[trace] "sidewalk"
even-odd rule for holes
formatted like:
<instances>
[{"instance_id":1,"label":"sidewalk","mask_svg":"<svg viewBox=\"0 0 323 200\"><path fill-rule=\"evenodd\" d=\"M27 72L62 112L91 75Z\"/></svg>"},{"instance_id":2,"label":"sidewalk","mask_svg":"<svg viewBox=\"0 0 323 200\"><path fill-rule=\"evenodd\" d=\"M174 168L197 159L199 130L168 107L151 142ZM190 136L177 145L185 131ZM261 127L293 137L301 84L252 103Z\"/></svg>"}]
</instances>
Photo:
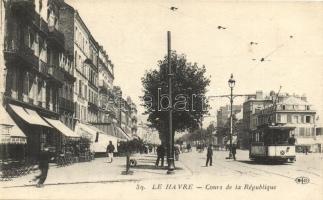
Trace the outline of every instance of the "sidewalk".
<instances>
[{"instance_id":1,"label":"sidewalk","mask_svg":"<svg viewBox=\"0 0 323 200\"><path fill-rule=\"evenodd\" d=\"M90 162L77 163L64 167L58 167L55 165L51 165L48 174L45 185L58 185L71 184L94 183L124 182L131 181L136 181L154 179L179 177L186 176L190 176L191 172L179 161L176 162L176 173L172 175L166 175L166 167L163 168L159 167L155 168L156 155L144 155L134 156L130 158L136 158L138 166L129 168L132 173L128 174L125 174L126 166L125 168L126 157L116 157L112 163L107 163L107 158L97 158ZM36 172L17 178L15 178L10 181L0 181L2 188L21 187L35 186L35 183L29 181L33 179L39 172L38 169ZM167 162L165 162L165 166L167 166Z\"/></svg>"}]
</instances>

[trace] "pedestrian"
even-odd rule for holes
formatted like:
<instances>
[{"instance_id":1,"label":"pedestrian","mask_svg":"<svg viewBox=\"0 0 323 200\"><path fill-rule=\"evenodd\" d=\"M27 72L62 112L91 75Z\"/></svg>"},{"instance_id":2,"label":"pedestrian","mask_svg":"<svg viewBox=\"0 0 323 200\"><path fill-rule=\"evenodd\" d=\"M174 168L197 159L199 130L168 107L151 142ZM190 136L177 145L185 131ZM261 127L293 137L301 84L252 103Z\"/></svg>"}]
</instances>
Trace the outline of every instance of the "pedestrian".
<instances>
[{"instance_id":1,"label":"pedestrian","mask_svg":"<svg viewBox=\"0 0 323 200\"><path fill-rule=\"evenodd\" d=\"M109 141L109 145L108 143L106 151L107 152L108 158L108 162L111 163L113 162L113 155L115 148L113 144L112 145L112 141Z\"/></svg>"},{"instance_id":2,"label":"pedestrian","mask_svg":"<svg viewBox=\"0 0 323 200\"><path fill-rule=\"evenodd\" d=\"M234 160L236 160L236 155L235 157L236 153L236 145L233 144L231 150L232 155Z\"/></svg>"},{"instance_id":3,"label":"pedestrian","mask_svg":"<svg viewBox=\"0 0 323 200\"><path fill-rule=\"evenodd\" d=\"M295 145L296 141L296 139L293 133L292 136L288 138L288 143L291 145Z\"/></svg>"},{"instance_id":4,"label":"pedestrian","mask_svg":"<svg viewBox=\"0 0 323 200\"><path fill-rule=\"evenodd\" d=\"M179 157L180 151L178 146L174 146L175 160L178 161L179 159Z\"/></svg>"},{"instance_id":5,"label":"pedestrian","mask_svg":"<svg viewBox=\"0 0 323 200\"><path fill-rule=\"evenodd\" d=\"M158 167L159 163L160 159L161 161L161 167L165 166L164 165L164 162L165 150L163 145L159 145L157 148L157 158L155 166Z\"/></svg>"},{"instance_id":6,"label":"pedestrian","mask_svg":"<svg viewBox=\"0 0 323 200\"><path fill-rule=\"evenodd\" d=\"M211 167L212 165L212 160L213 152L212 145L210 144L207 149L207 155L206 166L207 168L208 164L209 162Z\"/></svg>"},{"instance_id":7,"label":"pedestrian","mask_svg":"<svg viewBox=\"0 0 323 200\"><path fill-rule=\"evenodd\" d=\"M41 173L33 179L33 181L37 181L38 179L38 184L37 182L36 187L43 187L44 185L44 183L47 177L49 168L49 164L50 160L52 160L55 158L52 158L50 154L49 149L48 147L44 147L43 151L41 151L38 158L39 164L39 168Z\"/></svg>"}]
</instances>

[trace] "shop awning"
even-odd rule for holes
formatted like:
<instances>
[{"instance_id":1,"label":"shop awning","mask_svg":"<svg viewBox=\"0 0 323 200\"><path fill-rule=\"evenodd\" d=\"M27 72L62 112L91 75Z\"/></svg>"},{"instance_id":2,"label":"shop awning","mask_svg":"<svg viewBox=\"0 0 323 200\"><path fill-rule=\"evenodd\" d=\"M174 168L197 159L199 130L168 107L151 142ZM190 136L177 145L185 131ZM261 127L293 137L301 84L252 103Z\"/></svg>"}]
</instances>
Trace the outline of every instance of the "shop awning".
<instances>
[{"instance_id":1,"label":"shop awning","mask_svg":"<svg viewBox=\"0 0 323 200\"><path fill-rule=\"evenodd\" d=\"M27 142L25 134L22 131L16 124L9 115L2 105L0 105L0 144L26 144Z\"/></svg>"},{"instance_id":2,"label":"shop awning","mask_svg":"<svg viewBox=\"0 0 323 200\"><path fill-rule=\"evenodd\" d=\"M95 139L95 136L96 132L88 127L88 126L82 123L78 122L75 126L75 131L77 134L78 135L83 138L89 138L87 139L93 140L93 136Z\"/></svg>"},{"instance_id":3,"label":"shop awning","mask_svg":"<svg viewBox=\"0 0 323 200\"><path fill-rule=\"evenodd\" d=\"M94 141L91 146L91 150L92 149L96 152L106 152L107 145L109 144L109 141L111 141L115 148L115 152L117 152L117 146L118 138L113 136L108 135L104 133L99 133L98 136L97 141Z\"/></svg>"},{"instance_id":4,"label":"shop awning","mask_svg":"<svg viewBox=\"0 0 323 200\"><path fill-rule=\"evenodd\" d=\"M63 123L61 121L47 118L45 118L46 121L56 129L63 134L68 137L77 138L81 137L75 133L75 132L70 129Z\"/></svg>"},{"instance_id":5,"label":"shop awning","mask_svg":"<svg viewBox=\"0 0 323 200\"><path fill-rule=\"evenodd\" d=\"M116 133L117 137L119 137L121 139L131 140L131 139L121 128L116 126L115 129L116 127Z\"/></svg>"},{"instance_id":6,"label":"shop awning","mask_svg":"<svg viewBox=\"0 0 323 200\"><path fill-rule=\"evenodd\" d=\"M94 140L96 136L97 133L102 133L104 132L99 129L89 124L77 123L75 127L75 131L79 136L88 138L92 140Z\"/></svg>"},{"instance_id":7,"label":"shop awning","mask_svg":"<svg viewBox=\"0 0 323 200\"><path fill-rule=\"evenodd\" d=\"M44 126L52 128L49 124L44 121L37 113L36 111L29 109L28 109L18 106L10 104L9 105L15 113L19 116L25 121L30 124Z\"/></svg>"}]
</instances>

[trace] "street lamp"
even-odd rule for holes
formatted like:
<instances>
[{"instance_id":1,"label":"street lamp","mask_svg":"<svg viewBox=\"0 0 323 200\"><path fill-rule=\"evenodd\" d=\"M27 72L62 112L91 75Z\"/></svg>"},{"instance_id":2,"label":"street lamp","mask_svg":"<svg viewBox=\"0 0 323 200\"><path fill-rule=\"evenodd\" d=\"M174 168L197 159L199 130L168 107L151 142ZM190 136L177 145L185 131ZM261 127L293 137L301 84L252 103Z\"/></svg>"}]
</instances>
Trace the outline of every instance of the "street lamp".
<instances>
[{"instance_id":1,"label":"street lamp","mask_svg":"<svg viewBox=\"0 0 323 200\"><path fill-rule=\"evenodd\" d=\"M231 90L230 97L230 133L229 138L230 142L229 155L229 159L233 158L232 157L232 136L233 132L232 128L233 124L233 89L235 85L235 80L233 78L233 74L231 74L231 76L229 80L228 79L228 84Z\"/></svg>"},{"instance_id":2,"label":"street lamp","mask_svg":"<svg viewBox=\"0 0 323 200\"><path fill-rule=\"evenodd\" d=\"M175 167L174 160L174 144L173 139L174 141L173 128L173 113L172 88L172 80L173 76L171 64L171 33L169 30L167 33L167 48L168 52L167 56L168 74L168 87L170 103L169 116L169 132L168 139L169 137L168 144L167 152L168 156L168 169L167 174L174 174Z\"/></svg>"}]
</instances>

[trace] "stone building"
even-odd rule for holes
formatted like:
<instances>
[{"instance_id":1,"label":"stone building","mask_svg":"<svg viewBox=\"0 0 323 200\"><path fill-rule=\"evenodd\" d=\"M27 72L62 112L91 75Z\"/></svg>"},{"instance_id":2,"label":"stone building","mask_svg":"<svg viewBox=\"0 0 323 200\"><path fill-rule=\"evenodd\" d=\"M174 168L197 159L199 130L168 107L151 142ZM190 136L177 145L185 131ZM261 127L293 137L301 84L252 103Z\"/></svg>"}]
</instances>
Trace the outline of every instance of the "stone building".
<instances>
[{"instance_id":1,"label":"stone building","mask_svg":"<svg viewBox=\"0 0 323 200\"><path fill-rule=\"evenodd\" d=\"M60 23L59 10L63 2L59 0L41 0L37 1L29 0L24 1L2 1L1 10L4 17L3 25L4 29L3 48L4 69L7 72L5 77L5 90L3 98L3 104L10 116L13 120L27 137L27 142L26 155L34 158L45 145L50 145L58 150L62 147L63 140L71 132L62 131L61 126L73 127L73 122L72 117L74 111L68 102L72 101L71 96L62 95L72 91L74 80L72 70L72 60L65 48L65 39L63 34L59 31Z\"/></svg>"},{"instance_id":2,"label":"stone building","mask_svg":"<svg viewBox=\"0 0 323 200\"><path fill-rule=\"evenodd\" d=\"M296 149L298 152L302 152L306 150L314 152L320 152L321 144L320 140L317 140L315 130L316 127L315 122L315 118L316 112L314 108L311 104L307 102L307 98L304 96L291 95L285 94L280 94L278 98L276 106L270 105L254 113L251 117L251 130L255 130L259 126L264 124L273 123L281 124L285 126L290 126L296 128L290 134L294 134L297 140Z\"/></svg>"}]
</instances>

